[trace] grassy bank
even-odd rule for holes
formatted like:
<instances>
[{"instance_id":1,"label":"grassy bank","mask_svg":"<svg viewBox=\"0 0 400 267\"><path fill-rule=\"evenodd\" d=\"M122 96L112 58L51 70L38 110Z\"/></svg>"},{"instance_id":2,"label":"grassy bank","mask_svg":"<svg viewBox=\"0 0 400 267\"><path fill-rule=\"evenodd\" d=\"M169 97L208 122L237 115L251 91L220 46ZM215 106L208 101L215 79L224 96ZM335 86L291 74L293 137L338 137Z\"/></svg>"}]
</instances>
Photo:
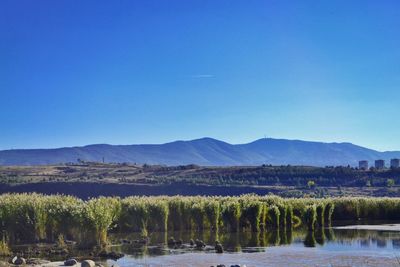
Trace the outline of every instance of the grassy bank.
<instances>
[{"instance_id":1,"label":"grassy bank","mask_svg":"<svg viewBox=\"0 0 400 267\"><path fill-rule=\"evenodd\" d=\"M304 227L311 231L315 231L331 224L333 220L366 218L364 219L400 219L400 198L340 198L318 199L285 199L274 196L264 196L246 195L238 197L167 197L163 196L155 197L131 197L125 198L107 197L100 197L84 201L74 197L57 195L47 196L36 194L6 194L0 196L0 225L4 238L13 243L39 241L54 241L61 236L77 241L86 246L107 244L107 235L110 231L121 232L141 232L143 236L156 231L178 230L211 231L227 231L231 232L246 231L258 232L275 230L288 231L298 227Z\"/></svg>"}]
</instances>

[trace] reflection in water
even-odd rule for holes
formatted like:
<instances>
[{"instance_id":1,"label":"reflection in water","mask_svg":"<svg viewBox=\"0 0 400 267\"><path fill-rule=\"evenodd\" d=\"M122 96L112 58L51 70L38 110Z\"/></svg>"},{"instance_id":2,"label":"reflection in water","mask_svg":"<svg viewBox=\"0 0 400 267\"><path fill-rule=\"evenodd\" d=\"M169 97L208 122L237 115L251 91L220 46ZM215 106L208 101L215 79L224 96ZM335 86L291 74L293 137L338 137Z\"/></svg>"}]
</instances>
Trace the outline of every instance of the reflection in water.
<instances>
[{"instance_id":1,"label":"reflection in water","mask_svg":"<svg viewBox=\"0 0 400 267\"><path fill-rule=\"evenodd\" d=\"M322 252L329 252L333 251L344 253L346 257L350 255L359 255L360 251L367 254L374 253L381 253L388 257L393 257L400 254L400 232L391 232L360 230L321 228L311 232L305 229L295 229L291 231L283 228L277 231L257 232L241 232L231 233L207 231L190 231L150 233L149 242L145 244L136 241L141 239L140 233L120 234L110 234L110 241L113 245L108 249L123 253L127 256L117 261L119 266L137 266L136 262L147 262L150 258L162 261L165 257L173 258L177 255L189 252L215 254L214 246L216 239L222 244L225 252L222 257L231 258L233 252L249 253L260 252L266 254L254 254L254 257L262 258L267 255L271 255L271 251L285 250L289 256L291 252L301 251L306 254L310 250L303 247L311 247ZM200 249L190 245L190 240L203 240L207 247ZM87 256L90 251L71 251L74 257ZM52 258L44 254L43 259L64 260L66 255L62 255ZM112 266L115 262L109 261L103 266ZM180 242L171 245L170 238ZM26 257L43 257L33 254ZM161 259L152 257L166 255Z\"/></svg>"},{"instance_id":2,"label":"reflection in water","mask_svg":"<svg viewBox=\"0 0 400 267\"><path fill-rule=\"evenodd\" d=\"M319 227L316 231L315 237L316 243L317 243L322 246L323 244L324 246L325 240L325 234L324 229L320 228Z\"/></svg>"},{"instance_id":3,"label":"reflection in water","mask_svg":"<svg viewBox=\"0 0 400 267\"><path fill-rule=\"evenodd\" d=\"M113 247L114 249L137 258L141 257L182 253L201 250L197 249L189 244L190 240L202 239L207 246L202 250L206 252L214 252L214 246L216 239L222 244L226 252L255 252L264 251L266 247L275 246L296 246L301 245L305 247L318 247L322 249L332 250L365 249L400 249L400 233L359 230L343 230L328 228L309 231L305 229L299 229L291 231L280 230L276 231L260 232L242 232L230 233L206 231L197 232L193 231L170 232L164 233L150 233L150 242L146 245L125 244ZM112 234L110 237L113 243L120 243L120 240L136 240L140 238L140 234L134 233L132 234ZM169 237L175 240L181 240L182 244L171 246L167 245Z\"/></svg>"},{"instance_id":4,"label":"reflection in water","mask_svg":"<svg viewBox=\"0 0 400 267\"><path fill-rule=\"evenodd\" d=\"M361 247L366 248L370 247L370 239L363 239L359 241L361 242L360 243Z\"/></svg>"},{"instance_id":5,"label":"reflection in water","mask_svg":"<svg viewBox=\"0 0 400 267\"><path fill-rule=\"evenodd\" d=\"M266 240L268 240L268 244L266 245L271 245L278 246L280 242L280 232L278 231L273 231L271 232L267 232L266 235L270 237Z\"/></svg>"},{"instance_id":6,"label":"reflection in water","mask_svg":"<svg viewBox=\"0 0 400 267\"><path fill-rule=\"evenodd\" d=\"M331 241L335 239L335 235L333 229L334 228L328 227L330 228L326 228L324 229L324 233L328 241Z\"/></svg>"},{"instance_id":7,"label":"reflection in water","mask_svg":"<svg viewBox=\"0 0 400 267\"><path fill-rule=\"evenodd\" d=\"M398 249L400 249L400 239L394 239L393 238L392 243L393 248Z\"/></svg>"},{"instance_id":8,"label":"reflection in water","mask_svg":"<svg viewBox=\"0 0 400 267\"><path fill-rule=\"evenodd\" d=\"M377 246L381 248L385 248L387 245L386 240L384 239L380 239L380 238L376 240Z\"/></svg>"},{"instance_id":9,"label":"reflection in water","mask_svg":"<svg viewBox=\"0 0 400 267\"><path fill-rule=\"evenodd\" d=\"M315 247L316 245L316 241L314 231L307 231L304 241L304 246L307 247Z\"/></svg>"},{"instance_id":10,"label":"reflection in water","mask_svg":"<svg viewBox=\"0 0 400 267\"><path fill-rule=\"evenodd\" d=\"M150 242L146 245L135 243L134 240L139 240L141 236L137 233L125 234L113 234L109 237L112 243L119 243L123 240L133 241L131 243L113 247L114 250L137 257L142 257L148 255L163 255L171 253L180 253L192 251L196 251L195 246L190 246L190 240L202 239L207 246L204 251L213 251L215 241L218 240L223 246L225 251L230 252L247 252L264 251L265 247L273 246L288 245L305 237L305 245L309 246L310 241L315 247L315 238L313 233L311 239L305 230L290 231L278 230L279 231L257 232L244 232L226 233L206 231L199 232L193 231L186 231L162 233L150 233ZM183 244L172 246L167 244L170 237L176 240L181 240Z\"/></svg>"}]
</instances>

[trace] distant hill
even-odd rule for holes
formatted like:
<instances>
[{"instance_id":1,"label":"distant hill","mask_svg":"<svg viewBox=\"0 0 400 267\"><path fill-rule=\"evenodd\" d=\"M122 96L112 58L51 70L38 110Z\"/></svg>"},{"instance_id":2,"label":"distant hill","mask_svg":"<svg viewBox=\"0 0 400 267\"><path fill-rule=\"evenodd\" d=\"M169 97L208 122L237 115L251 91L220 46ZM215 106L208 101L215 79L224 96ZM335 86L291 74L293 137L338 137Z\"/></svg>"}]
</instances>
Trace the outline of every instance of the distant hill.
<instances>
[{"instance_id":1,"label":"distant hill","mask_svg":"<svg viewBox=\"0 0 400 267\"><path fill-rule=\"evenodd\" d=\"M231 144L211 138L203 138L189 141L179 141L163 144L123 145L114 145L100 144L76 147L49 149L20 149L0 151L0 165L42 165L60 163L75 162L79 159L87 161L102 161L103 156L106 162L121 162L174 165L194 164L208 166L258 165L264 164L281 165L301 165L318 166L357 165L359 160L369 160L371 164L375 159L383 159L388 160L395 157L400 158L400 151L381 152L348 143L333 143L313 142L296 140L274 139L270 138L257 140L246 144Z\"/></svg>"}]
</instances>

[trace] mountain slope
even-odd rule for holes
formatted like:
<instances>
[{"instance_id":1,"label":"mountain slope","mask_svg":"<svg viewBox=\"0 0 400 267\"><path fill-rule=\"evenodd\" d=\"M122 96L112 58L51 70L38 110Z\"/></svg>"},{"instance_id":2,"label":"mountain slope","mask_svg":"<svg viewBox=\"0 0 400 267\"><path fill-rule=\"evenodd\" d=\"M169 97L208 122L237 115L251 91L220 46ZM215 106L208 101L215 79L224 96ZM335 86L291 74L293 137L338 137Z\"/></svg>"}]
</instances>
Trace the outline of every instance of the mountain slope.
<instances>
[{"instance_id":1,"label":"mountain slope","mask_svg":"<svg viewBox=\"0 0 400 267\"><path fill-rule=\"evenodd\" d=\"M371 162L376 159L383 159L388 160L395 157L400 158L400 152L396 151L386 152L381 152L348 143L328 143L278 139L262 139L246 144L235 145L210 138L203 138L189 141L179 141L163 144L127 145L112 145L102 144L79 147L48 149L29 149L7 150L0 151L0 165L39 165L72 162L76 162L78 158L87 161L102 161L103 156L106 162L122 162L175 165L193 164L215 166L272 164L277 165L311 165L315 166L338 165L357 165L358 161L364 159Z\"/></svg>"}]
</instances>

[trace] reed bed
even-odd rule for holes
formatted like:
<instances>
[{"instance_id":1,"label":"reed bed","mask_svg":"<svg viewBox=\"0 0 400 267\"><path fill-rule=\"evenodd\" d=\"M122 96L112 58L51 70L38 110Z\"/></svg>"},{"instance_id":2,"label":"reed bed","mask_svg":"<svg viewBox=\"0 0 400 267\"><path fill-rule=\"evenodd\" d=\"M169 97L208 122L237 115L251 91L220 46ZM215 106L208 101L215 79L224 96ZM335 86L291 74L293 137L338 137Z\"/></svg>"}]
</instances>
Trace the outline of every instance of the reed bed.
<instances>
[{"instance_id":1,"label":"reed bed","mask_svg":"<svg viewBox=\"0 0 400 267\"><path fill-rule=\"evenodd\" d=\"M141 232L144 237L148 236L150 232L173 230L213 231L240 232L244 231L255 232L291 232L293 228L304 227L311 232L318 231L330 226L333 220L354 220L363 219L386 220L400 220L400 198L336 198L314 199L310 198L296 199L291 198L287 199L274 196L267 196L245 195L238 197L203 197L199 196L189 197L178 196L136 197L121 198L115 197L100 197L85 201L71 196L57 195L48 196L37 194L5 194L0 196L0 229L3 234L3 239L11 243L39 241L54 241L60 237L79 241L83 246L105 245L107 241L107 235L110 231L119 232Z\"/></svg>"}]
</instances>

